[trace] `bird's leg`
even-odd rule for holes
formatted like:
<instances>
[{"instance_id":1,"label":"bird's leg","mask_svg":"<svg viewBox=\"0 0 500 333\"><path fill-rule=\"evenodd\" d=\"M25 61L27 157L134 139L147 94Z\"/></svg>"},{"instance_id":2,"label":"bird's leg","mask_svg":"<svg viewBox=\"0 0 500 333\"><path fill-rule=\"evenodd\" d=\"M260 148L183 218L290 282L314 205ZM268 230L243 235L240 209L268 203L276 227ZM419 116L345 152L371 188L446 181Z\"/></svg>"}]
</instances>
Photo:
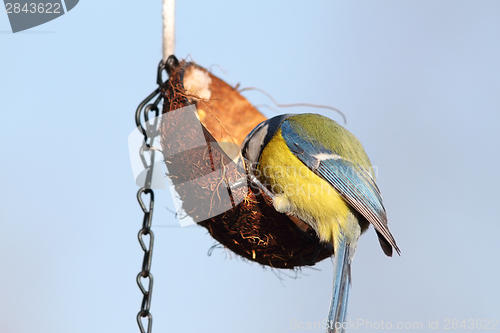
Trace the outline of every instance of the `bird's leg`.
<instances>
[{"instance_id":1,"label":"bird's leg","mask_svg":"<svg viewBox=\"0 0 500 333\"><path fill-rule=\"evenodd\" d=\"M254 184L257 185L261 192L265 195L270 198L273 203L276 197L258 178L254 175L251 169L247 167L247 172L249 180ZM310 226L294 215L288 212L285 212L285 213L300 230L306 233L309 228L310 230Z\"/></svg>"},{"instance_id":2,"label":"bird's leg","mask_svg":"<svg viewBox=\"0 0 500 333\"><path fill-rule=\"evenodd\" d=\"M261 192L267 196L273 201L274 201L276 197L254 174L252 168L252 162L246 159L244 159L244 161L246 172L251 183L257 185Z\"/></svg>"},{"instance_id":3,"label":"bird's leg","mask_svg":"<svg viewBox=\"0 0 500 333\"><path fill-rule=\"evenodd\" d=\"M274 201L276 197L263 183L259 181L255 175L251 172L249 172L249 177L251 182L258 186L261 191L268 197L273 201Z\"/></svg>"}]
</instances>

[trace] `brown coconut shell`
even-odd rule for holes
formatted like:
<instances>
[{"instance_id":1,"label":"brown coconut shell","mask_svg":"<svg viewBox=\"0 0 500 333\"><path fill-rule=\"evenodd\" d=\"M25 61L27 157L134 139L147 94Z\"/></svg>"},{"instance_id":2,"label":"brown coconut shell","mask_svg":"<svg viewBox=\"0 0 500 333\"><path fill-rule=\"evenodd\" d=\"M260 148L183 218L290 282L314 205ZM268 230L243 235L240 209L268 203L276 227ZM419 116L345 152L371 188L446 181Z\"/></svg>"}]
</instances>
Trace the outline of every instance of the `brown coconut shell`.
<instances>
[{"instance_id":1,"label":"brown coconut shell","mask_svg":"<svg viewBox=\"0 0 500 333\"><path fill-rule=\"evenodd\" d=\"M315 263L332 256L333 252L327 245L320 242L316 234L310 229L306 232L300 230L285 214L279 213L274 209L270 201L263 196L258 189L244 183L231 189L227 186L246 176L245 169L234 162L216 142L233 142L239 145L250 131L266 118L259 112L235 89L203 68L193 63L170 58L168 64L169 79L162 89L164 100L163 113L170 112L194 103L198 111L197 115L193 113L171 117L161 125L161 142L168 173L182 202L184 211L209 232L212 237L227 248L243 258L265 265L278 268L294 268ZM211 78L207 87L210 92L210 97L207 101L184 87L185 80L193 70L200 71ZM183 147L188 145L191 135L196 135L192 124L201 122L206 145L183 151ZM220 215L199 221L204 216L211 216L211 211L223 211Z\"/></svg>"}]
</instances>

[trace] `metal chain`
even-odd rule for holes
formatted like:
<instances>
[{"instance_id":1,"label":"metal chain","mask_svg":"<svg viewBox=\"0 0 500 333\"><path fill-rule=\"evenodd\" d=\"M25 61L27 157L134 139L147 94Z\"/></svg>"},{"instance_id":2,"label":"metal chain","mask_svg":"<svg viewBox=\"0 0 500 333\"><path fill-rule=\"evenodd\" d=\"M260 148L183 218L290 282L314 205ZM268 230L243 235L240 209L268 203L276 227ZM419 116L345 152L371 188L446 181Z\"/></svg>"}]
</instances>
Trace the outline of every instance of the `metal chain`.
<instances>
[{"instance_id":1,"label":"metal chain","mask_svg":"<svg viewBox=\"0 0 500 333\"><path fill-rule=\"evenodd\" d=\"M158 67L157 79L158 88L141 102L136 111L135 118L137 127L141 130L144 135L144 141L140 151L140 157L147 172L146 180L144 186L140 188L137 194L137 199L144 214L142 227L138 233L138 239L144 254L142 269L137 276L136 280L143 297L141 304L141 308L137 315L137 322L140 329L141 333L151 333L153 317L150 310L153 286L153 276L151 272L154 238L154 234L151 228L154 205L154 193L151 188L151 184L155 159L155 150L151 148L155 139L159 134L157 125L159 113L158 105L162 99L161 92L161 87L165 84L162 79L162 71L166 68L161 61ZM155 120L152 125L149 120L149 112L155 112ZM142 195L149 195L149 208L143 201ZM147 151L150 156L150 163L148 164L144 155ZM145 124L146 128L141 124L141 115L144 115ZM143 324L143 318L147 318L147 330ZM147 104L154 99L153 103Z\"/></svg>"},{"instance_id":2,"label":"metal chain","mask_svg":"<svg viewBox=\"0 0 500 333\"><path fill-rule=\"evenodd\" d=\"M144 213L143 226L138 235L139 242L144 253L144 257L141 271L137 276L137 283L143 295L143 299L141 305L141 309L137 315L137 320L141 333L151 333L152 323L152 314L149 312L151 303L153 282L153 277L150 271L151 267L151 261L153 252L154 234L150 228L152 219L154 203L154 194L152 190L142 187L137 194L137 198ZM149 211L145 206L141 196L143 194L150 194L150 198ZM147 318L147 332L144 328L142 318ZM148 245L146 245L145 238L149 235L149 240ZM145 288L143 281L148 280L147 288Z\"/></svg>"}]
</instances>

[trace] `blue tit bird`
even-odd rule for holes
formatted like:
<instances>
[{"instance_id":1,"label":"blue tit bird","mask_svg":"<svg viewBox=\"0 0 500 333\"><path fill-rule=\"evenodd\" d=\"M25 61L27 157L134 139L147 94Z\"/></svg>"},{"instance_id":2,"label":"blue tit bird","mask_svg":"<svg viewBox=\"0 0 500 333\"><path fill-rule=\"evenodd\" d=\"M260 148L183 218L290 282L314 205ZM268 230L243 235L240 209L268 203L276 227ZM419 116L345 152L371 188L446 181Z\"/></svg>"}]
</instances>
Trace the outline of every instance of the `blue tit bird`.
<instances>
[{"instance_id":1,"label":"blue tit bird","mask_svg":"<svg viewBox=\"0 0 500 333\"><path fill-rule=\"evenodd\" d=\"M276 211L287 214L299 226L298 221L304 223L315 231L321 241L332 244L334 251L334 287L329 315L329 332L343 332L350 286L350 266L360 235L372 224L377 234L381 246L386 256L392 256L393 248L400 253L395 240L388 228L387 216L377 184L371 163L361 144L356 137L333 120L317 114L286 114L271 118L261 123L249 133L242 144L242 154L248 161L250 180L255 183L269 196Z\"/></svg>"}]
</instances>

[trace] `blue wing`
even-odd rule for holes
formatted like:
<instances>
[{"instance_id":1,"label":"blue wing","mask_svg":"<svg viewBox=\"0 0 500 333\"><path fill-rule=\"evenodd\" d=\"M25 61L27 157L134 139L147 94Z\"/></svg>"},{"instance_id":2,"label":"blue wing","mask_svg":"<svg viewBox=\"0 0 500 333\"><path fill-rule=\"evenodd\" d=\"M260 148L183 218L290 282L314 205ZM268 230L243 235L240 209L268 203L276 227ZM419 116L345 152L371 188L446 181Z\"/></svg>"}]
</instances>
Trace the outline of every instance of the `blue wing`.
<instances>
[{"instance_id":1,"label":"blue wing","mask_svg":"<svg viewBox=\"0 0 500 333\"><path fill-rule=\"evenodd\" d=\"M399 254L400 252L394 239L387 226L387 216L383 206L380 192L374 180L368 171L355 163L341 157L338 153L304 138L296 132L296 131L286 119L281 126L281 134L292 153L310 169L333 186L350 205L373 225L379 235L384 252L389 256L392 255L392 247L394 247ZM383 239L388 243L383 244ZM381 234L384 239L380 238Z\"/></svg>"}]
</instances>

